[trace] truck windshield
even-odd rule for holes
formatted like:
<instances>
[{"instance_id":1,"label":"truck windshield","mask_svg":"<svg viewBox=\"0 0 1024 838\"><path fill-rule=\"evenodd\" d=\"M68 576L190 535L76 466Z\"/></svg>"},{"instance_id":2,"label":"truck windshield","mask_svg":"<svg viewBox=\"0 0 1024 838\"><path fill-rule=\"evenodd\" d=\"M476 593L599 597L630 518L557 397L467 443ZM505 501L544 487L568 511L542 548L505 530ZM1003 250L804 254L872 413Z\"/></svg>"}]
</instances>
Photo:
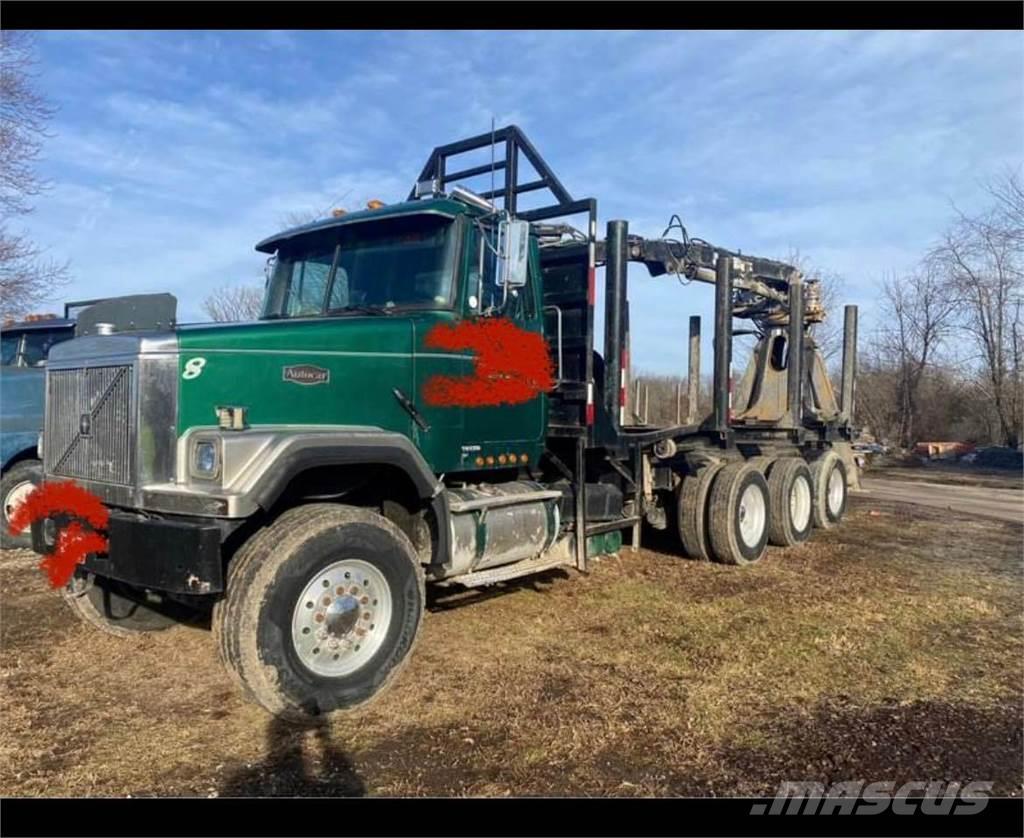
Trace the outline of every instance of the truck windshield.
<instances>
[{"instance_id":1,"label":"truck windshield","mask_svg":"<svg viewBox=\"0 0 1024 838\"><path fill-rule=\"evenodd\" d=\"M51 331L37 330L26 332L25 337L25 344L23 348L23 362L25 366L42 366L46 360L50 349L57 344L74 337L74 331L69 329Z\"/></svg>"},{"instance_id":2,"label":"truck windshield","mask_svg":"<svg viewBox=\"0 0 1024 838\"><path fill-rule=\"evenodd\" d=\"M452 306L453 272L452 224L450 219L420 215L412 217L357 224L281 247L267 291L263 316L267 318L296 317L416 308L446 308Z\"/></svg>"}]
</instances>

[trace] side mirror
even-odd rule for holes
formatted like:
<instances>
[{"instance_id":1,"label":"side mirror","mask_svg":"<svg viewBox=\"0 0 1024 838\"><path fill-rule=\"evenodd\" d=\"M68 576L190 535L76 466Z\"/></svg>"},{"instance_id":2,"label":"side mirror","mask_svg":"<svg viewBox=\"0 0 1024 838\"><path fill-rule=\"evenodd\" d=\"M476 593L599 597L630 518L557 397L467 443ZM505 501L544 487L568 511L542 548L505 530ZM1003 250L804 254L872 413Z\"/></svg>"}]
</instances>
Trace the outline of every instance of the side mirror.
<instances>
[{"instance_id":1,"label":"side mirror","mask_svg":"<svg viewBox=\"0 0 1024 838\"><path fill-rule=\"evenodd\" d=\"M498 228L498 250L496 280L496 285L510 287L521 287L526 285L528 272L529 240L529 222L502 220Z\"/></svg>"}]
</instances>

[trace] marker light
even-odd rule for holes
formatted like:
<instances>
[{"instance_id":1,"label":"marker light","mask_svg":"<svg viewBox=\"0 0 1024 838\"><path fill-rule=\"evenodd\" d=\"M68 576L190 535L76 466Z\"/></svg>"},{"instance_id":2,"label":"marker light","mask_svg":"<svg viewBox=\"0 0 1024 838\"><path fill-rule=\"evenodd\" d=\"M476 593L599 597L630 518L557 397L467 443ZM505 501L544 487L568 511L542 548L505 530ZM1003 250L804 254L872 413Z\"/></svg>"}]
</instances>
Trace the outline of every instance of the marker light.
<instances>
[{"instance_id":1,"label":"marker light","mask_svg":"<svg viewBox=\"0 0 1024 838\"><path fill-rule=\"evenodd\" d=\"M246 409L243 407L226 406L216 407L216 413L218 420L219 427L226 430L244 430L246 426Z\"/></svg>"},{"instance_id":2,"label":"marker light","mask_svg":"<svg viewBox=\"0 0 1024 838\"><path fill-rule=\"evenodd\" d=\"M380 209L385 206L384 202L377 199L371 199L367 204L367 209L372 210Z\"/></svg>"}]
</instances>

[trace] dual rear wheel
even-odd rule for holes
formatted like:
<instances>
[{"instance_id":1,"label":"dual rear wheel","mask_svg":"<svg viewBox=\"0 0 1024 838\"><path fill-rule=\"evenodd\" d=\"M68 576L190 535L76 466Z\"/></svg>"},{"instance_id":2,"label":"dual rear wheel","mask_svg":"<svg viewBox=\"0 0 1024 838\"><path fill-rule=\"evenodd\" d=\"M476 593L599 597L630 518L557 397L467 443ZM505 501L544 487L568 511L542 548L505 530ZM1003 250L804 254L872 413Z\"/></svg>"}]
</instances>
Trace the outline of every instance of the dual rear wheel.
<instances>
[{"instance_id":1,"label":"dual rear wheel","mask_svg":"<svg viewBox=\"0 0 1024 838\"><path fill-rule=\"evenodd\" d=\"M801 457L766 458L760 457L728 464L712 463L683 478L677 494L677 517L679 534L685 553L692 558L736 565L752 564L763 556L768 544L785 547L806 541L814 527L828 528L837 525L846 509L846 471L839 456L830 450L809 464Z\"/></svg>"}]
</instances>

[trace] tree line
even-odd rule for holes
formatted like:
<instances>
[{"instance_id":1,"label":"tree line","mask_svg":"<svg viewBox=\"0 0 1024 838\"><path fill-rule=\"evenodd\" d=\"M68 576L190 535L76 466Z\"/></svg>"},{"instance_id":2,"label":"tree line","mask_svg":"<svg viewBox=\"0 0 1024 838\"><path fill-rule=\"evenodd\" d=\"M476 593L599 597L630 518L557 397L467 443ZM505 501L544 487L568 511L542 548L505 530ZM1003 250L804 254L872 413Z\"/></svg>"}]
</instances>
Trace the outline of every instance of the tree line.
<instances>
[{"instance_id":1,"label":"tree line","mask_svg":"<svg viewBox=\"0 0 1024 838\"><path fill-rule=\"evenodd\" d=\"M957 211L953 220L911 273L883 278L879 284L880 304L874 328L862 342L858 386L858 419L877 435L905 448L923 439L956 440L1019 446L1024 422L1024 190L1019 171L1007 171L987 183L987 207L974 214Z\"/></svg>"}]
</instances>

